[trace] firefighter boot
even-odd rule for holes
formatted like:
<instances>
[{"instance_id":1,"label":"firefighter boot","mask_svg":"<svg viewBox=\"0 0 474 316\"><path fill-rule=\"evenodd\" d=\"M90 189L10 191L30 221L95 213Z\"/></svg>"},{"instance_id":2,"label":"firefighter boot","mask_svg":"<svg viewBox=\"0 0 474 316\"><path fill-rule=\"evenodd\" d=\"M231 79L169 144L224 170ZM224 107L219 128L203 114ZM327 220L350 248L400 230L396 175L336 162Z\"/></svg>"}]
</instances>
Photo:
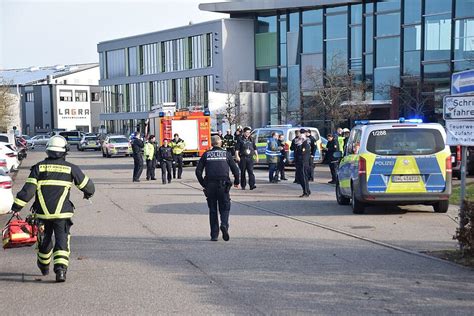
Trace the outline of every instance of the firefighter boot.
<instances>
[{"instance_id":1,"label":"firefighter boot","mask_svg":"<svg viewBox=\"0 0 474 316\"><path fill-rule=\"evenodd\" d=\"M37 265L41 272L43 276L47 276L49 273L49 266L46 266L38 262L37 261Z\"/></svg>"},{"instance_id":2,"label":"firefighter boot","mask_svg":"<svg viewBox=\"0 0 474 316\"><path fill-rule=\"evenodd\" d=\"M65 282L66 280L66 270L62 269L60 269L56 271L56 282Z\"/></svg>"}]
</instances>

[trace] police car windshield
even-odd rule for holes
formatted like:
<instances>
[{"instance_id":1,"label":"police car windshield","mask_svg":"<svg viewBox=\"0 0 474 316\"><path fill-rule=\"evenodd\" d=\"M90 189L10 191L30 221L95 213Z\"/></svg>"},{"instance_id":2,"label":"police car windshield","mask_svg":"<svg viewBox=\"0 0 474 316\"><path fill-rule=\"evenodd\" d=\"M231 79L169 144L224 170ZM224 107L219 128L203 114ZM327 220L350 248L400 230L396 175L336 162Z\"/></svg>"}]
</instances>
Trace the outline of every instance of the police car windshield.
<instances>
[{"instance_id":1,"label":"police car windshield","mask_svg":"<svg viewBox=\"0 0 474 316\"><path fill-rule=\"evenodd\" d=\"M433 129L409 128L402 128L394 129L385 129L375 130L370 133L367 143L367 151L380 155L427 155L436 153L442 151L445 146L443 138L439 130Z\"/></svg>"},{"instance_id":2,"label":"police car windshield","mask_svg":"<svg viewBox=\"0 0 474 316\"><path fill-rule=\"evenodd\" d=\"M88 140L96 140L97 138L97 136L85 136L85 139Z\"/></svg>"},{"instance_id":3,"label":"police car windshield","mask_svg":"<svg viewBox=\"0 0 474 316\"><path fill-rule=\"evenodd\" d=\"M125 138L110 138L109 141L109 143L128 143L128 140Z\"/></svg>"}]
</instances>

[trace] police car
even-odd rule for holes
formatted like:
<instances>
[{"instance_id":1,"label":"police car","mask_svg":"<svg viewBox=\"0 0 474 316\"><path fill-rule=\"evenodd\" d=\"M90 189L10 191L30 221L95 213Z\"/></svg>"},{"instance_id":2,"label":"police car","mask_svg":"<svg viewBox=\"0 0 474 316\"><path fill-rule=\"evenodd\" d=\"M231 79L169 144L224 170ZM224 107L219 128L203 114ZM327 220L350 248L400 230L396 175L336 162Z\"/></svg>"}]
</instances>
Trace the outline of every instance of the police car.
<instances>
[{"instance_id":1,"label":"police car","mask_svg":"<svg viewBox=\"0 0 474 316\"><path fill-rule=\"evenodd\" d=\"M402 118L400 120L386 121L362 121L356 122L356 126L352 129L344 155L339 165L337 176L336 192L337 202L342 205L351 204L354 214L362 214L366 205L382 203L401 205L421 204L432 205L435 212L444 213L448 211L452 173L450 148L445 144L446 136L444 128L438 123L424 123L420 120L406 120Z\"/></svg>"},{"instance_id":2,"label":"police car","mask_svg":"<svg viewBox=\"0 0 474 316\"><path fill-rule=\"evenodd\" d=\"M280 135L284 135L285 141L285 147L287 155L287 164L292 165L294 162L294 152L290 150L291 141L295 138L295 132L303 128L311 131L311 135L316 139L316 149L314 155L314 162L318 163L322 162L323 158L322 153L322 144L320 134L318 129L313 127L294 127L289 124L287 125L269 125L265 127L261 128L257 128L252 131L251 136L256 145L260 164L266 164L266 152L267 142L273 132L276 132Z\"/></svg>"}]
</instances>

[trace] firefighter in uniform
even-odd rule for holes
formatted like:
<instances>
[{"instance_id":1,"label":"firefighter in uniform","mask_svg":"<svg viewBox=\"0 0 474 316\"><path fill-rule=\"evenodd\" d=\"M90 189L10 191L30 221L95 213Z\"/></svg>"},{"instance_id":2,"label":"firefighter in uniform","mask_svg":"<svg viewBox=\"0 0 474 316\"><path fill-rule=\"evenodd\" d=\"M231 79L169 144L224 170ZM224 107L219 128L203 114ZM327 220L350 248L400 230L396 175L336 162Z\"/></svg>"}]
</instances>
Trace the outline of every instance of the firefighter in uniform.
<instances>
[{"instance_id":1,"label":"firefighter in uniform","mask_svg":"<svg viewBox=\"0 0 474 316\"><path fill-rule=\"evenodd\" d=\"M171 184L171 173L173 158L172 149L169 145L169 140L164 138L163 142L163 146L159 147L157 157L161 167L162 173L162 183L166 185L166 181Z\"/></svg>"},{"instance_id":2,"label":"firefighter in uniform","mask_svg":"<svg viewBox=\"0 0 474 316\"><path fill-rule=\"evenodd\" d=\"M221 223L220 228L224 240L228 241L230 237L228 232L229 226L229 214L231 205L229 192L232 185L229 175L229 168L234 175L234 187L238 188L239 182L239 170L230 153L221 148L222 140L216 135L211 137L211 143L213 148L204 153L198 163L195 173L198 180L202 187L208 203L211 234L211 241L217 241L219 233L219 221L217 213L219 209ZM203 172L205 168L205 177L203 178Z\"/></svg>"},{"instance_id":3,"label":"firefighter in uniform","mask_svg":"<svg viewBox=\"0 0 474 316\"><path fill-rule=\"evenodd\" d=\"M67 149L67 141L61 136L53 136L48 142L46 149L47 158L33 166L24 186L17 195L12 208L12 212L18 212L36 195L33 207L38 224L38 240L37 265L44 276L49 274L49 267L52 260L57 282L65 282L69 262L70 250L70 228L73 224L71 220L75 207L69 199L70 193L70 188L74 185L84 193L84 198L89 199L95 192L94 184L77 166L65 160ZM55 239L54 248L52 237L54 232Z\"/></svg>"},{"instance_id":4,"label":"firefighter in uniform","mask_svg":"<svg viewBox=\"0 0 474 316\"><path fill-rule=\"evenodd\" d=\"M229 151L232 156L234 157L235 155L235 142L234 137L231 132L231 130L227 130L227 134L223 137L223 144L227 151Z\"/></svg>"},{"instance_id":5,"label":"firefighter in uniform","mask_svg":"<svg viewBox=\"0 0 474 316\"><path fill-rule=\"evenodd\" d=\"M246 178L245 173L248 172L250 190L254 190L256 188L255 181L255 176L253 170L254 162L252 157L256 156L256 162L259 162L257 151L257 147L250 136L251 130L247 126L244 130L243 137L237 142L236 149L236 159L239 164L241 175L241 182L240 180L242 190L245 190L246 182Z\"/></svg>"},{"instance_id":6,"label":"firefighter in uniform","mask_svg":"<svg viewBox=\"0 0 474 316\"><path fill-rule=\"evenodd\" d=\"M176 169L178 169L178 179L181 179L183 167L183 152L186 146L185 142L181 139L177 133L175 135L174 133L174 138L169 144L172 149L173 155L173 178L176 178Z\"/></svg>"}]
</instances>

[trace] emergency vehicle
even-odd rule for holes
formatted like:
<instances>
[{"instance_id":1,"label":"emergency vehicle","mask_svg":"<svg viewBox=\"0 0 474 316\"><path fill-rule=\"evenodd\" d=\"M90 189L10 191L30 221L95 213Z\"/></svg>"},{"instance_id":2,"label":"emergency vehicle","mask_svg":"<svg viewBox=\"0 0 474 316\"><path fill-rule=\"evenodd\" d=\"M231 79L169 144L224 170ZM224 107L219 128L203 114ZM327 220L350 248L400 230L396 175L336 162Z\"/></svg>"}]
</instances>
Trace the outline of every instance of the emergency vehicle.
<instances>
[{"instance_id":1,"label":"emergency vehicle","mask_svg":"<svg viewBox=\"0 0 474 316\"><path fill-rule=\"evenodd\" d=\"M162 145L164 139L172 140L175 133L179 134L180 138L184 140L186 147L183 153L183 161L187 162L191 162L195 165L204 152L211 148L211 120L209 111L205 111L185 109L166 109L163 108L154 110L149 114L148 131L148 135L155 135L157 144Z\"/></svg>"},{"instance_id":2,"label":"emergency vehicle","mask_svg":"<svg viewBox=\"0 0 474 316\"><path fill-rule=\"evenodd\" d=\"M398 205L424 204L433 206L435 212L444 213L448 211L452 174L451 155L450 148L446 144L446 134L444 128L438 123L424 123L420 120L406 120L402 118L398 120L370 121L359 121L351 131L345 153L339 165L337 174L336 193L337 202L342 205L351 204L353 212L357 214L362 214L366 205L383 203Z\"/></svg>"}]
</instances>

